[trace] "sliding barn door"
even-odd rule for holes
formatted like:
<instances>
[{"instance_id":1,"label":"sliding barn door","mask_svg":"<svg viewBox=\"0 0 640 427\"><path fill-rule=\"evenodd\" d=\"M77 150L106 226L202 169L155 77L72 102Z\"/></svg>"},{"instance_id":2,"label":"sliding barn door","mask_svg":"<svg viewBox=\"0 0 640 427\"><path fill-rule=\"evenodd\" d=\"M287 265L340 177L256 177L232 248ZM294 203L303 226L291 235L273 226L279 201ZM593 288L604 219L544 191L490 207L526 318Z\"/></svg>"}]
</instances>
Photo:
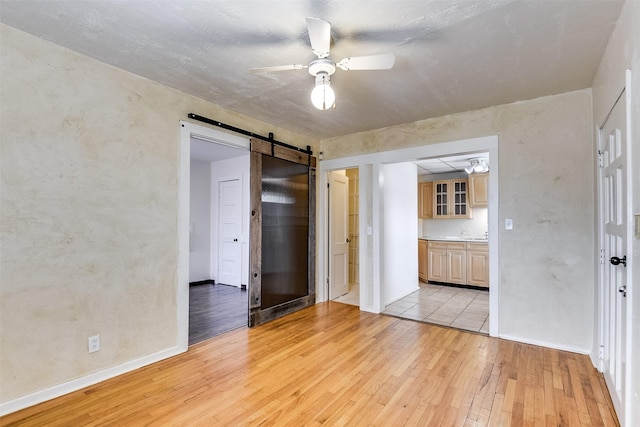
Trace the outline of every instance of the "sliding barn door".
<instances>
[{"instance_id":1,"label":"sliding barn door","mask_svg":"<svg viewBox=\"0 0 640 427\"><path fill-rule=\"evenodd\" d=\"M251 246L249 304L249 326L255 326L309 306L315 304L315 158L305 153L260 140L251 140Z\"/></svg>"}]
</instances>

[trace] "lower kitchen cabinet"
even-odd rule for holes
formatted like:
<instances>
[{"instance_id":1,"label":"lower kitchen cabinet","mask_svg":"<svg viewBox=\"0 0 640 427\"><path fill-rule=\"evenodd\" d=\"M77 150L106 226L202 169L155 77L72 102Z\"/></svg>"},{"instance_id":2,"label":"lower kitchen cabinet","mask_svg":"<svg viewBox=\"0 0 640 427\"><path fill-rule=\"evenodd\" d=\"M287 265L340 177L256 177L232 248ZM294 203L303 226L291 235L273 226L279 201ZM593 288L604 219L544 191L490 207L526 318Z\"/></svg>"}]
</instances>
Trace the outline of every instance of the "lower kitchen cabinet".
<instances>
[{"instance_id":1,"label":"lower kitchen cabinet","mask_svg":"<svg viewBox=\"0 0 640 427\"><path fill-rule=\"evenodd\" d=\"M467 283L470 285L484 287L489 287L489 260L488 245L485 243L467 243L467 250L466 254L467 258Z\"/></svg>"},{"instance_id":2,"label":"lower kitchen cabinet","mask_svg":"<svg viewBox=\"0 0 640 427\"><path fill-rule=\"evenodd\" d=\"M446 282L447 274L447 261L446 263L447 256L446 243L432 241L428 241L428 280L431 281Z\"/></svg>"},{"instance_id":3,"label":"lower kitchen cabinet","mask_svg":"<svg viewBox=\"0 0 640 427\"><path fill-rule=\"evenodd\" d=\"M481 287L489 287L489 270L488 247L488 243L466 242L432 241L428 241L428 251L427 280L429 281L476 286Z\"/></svg>"},{"instance_id":4,"label":"lower kitchen cabinet","mask_svg":"<svg viewBox=\"0 0 640 427\"><path fill-rule=\"evenodd\" d=\"M447 256L447 283L466 284L467 278L467 272L466 263L467 259L466 246L465 242L457 242L453 243L448 243Z\"/></svg>"},{"instance_id":5,"label":"lower kitchen cabinet","mask_svg":"<svg viewBox=\"0 0 640 427\"><path fill-rule=\"evenodd\" d=\"M419 276L419 280L426 282L428 279L428 255L427 240L418 239L418 258Z\"/></svg>"},{"instance_id":6,"label":"lower kitchen cabinet","mask_svg":"<svg viewBox=\"0 0 640 427\"><path fill-rule=\"evenodd\" d=\"M428 280L432 281L462 284L466 283L466 242L454 242L428 241Z\"/></svg>"}]
</instances>

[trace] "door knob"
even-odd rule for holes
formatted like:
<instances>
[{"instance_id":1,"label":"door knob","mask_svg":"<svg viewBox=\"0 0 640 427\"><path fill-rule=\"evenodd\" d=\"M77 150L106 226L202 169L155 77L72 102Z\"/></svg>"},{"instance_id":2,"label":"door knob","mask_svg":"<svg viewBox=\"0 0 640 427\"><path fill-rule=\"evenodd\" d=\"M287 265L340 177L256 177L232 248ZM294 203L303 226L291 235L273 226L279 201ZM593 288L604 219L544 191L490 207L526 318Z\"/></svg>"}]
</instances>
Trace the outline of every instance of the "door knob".
<instances>
[{"instance_id":1,"label":"door knob","mask_svg":"<svg viewBox=\"0 0 640 427\"><path fill-rule=\"evenodd\" d=\"M622 263L625 268L626 266L626 255L621 258L615 256L610 258L610 263L615 266L616 266Z\"/></svg>"},{"instance_id":2,"label":"door knob","mask_svg":"<svg viewBox=\"0 0 640 427\"><path fill-rule=\"evenodd\" d=\"M627 295L626 285L622 285L624 286L620 286L618 290L619 290L620 294L621 292L623 297L624 297L628 296Z\"/></svg>"}]
</instances>

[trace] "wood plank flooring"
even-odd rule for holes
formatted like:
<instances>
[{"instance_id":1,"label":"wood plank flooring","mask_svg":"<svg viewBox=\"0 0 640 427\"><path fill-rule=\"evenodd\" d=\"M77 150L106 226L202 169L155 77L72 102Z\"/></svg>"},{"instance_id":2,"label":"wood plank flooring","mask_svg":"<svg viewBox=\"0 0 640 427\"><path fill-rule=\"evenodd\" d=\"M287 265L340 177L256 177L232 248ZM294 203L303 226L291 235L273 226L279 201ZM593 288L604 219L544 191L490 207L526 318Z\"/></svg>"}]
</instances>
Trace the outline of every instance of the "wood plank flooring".
<instances>
[{"instance_id":1,"label":"wood plank flooring","mask_svg":"<svg viewBox=\"0 0 640 427\"><path fill-rule=\"evenodd\" d=\"M189 286L189 345L194 344L240 327L247 326L248 320L248 300L247 291L234 286L230 286L222 284L202 284Z\"/></svg>"},{"instance_id":2,"label":"wood plank flooring","mask_svg":"<svg viewBox=\"0 0 640 427\"><path fill-rule=\"evenodd\" d=\"M320 304L252 329L242 328L192 346L186 353L2 418L0 424L7 426L89 426L98 425L139 426L236 426L336 426L511 426L538 425L566 426L597 425L613 426L617 423L603 378L593 367L587 356L507 341L444 327L363 312L350 305L329 302Z\"/></svg>"}]
</instances>

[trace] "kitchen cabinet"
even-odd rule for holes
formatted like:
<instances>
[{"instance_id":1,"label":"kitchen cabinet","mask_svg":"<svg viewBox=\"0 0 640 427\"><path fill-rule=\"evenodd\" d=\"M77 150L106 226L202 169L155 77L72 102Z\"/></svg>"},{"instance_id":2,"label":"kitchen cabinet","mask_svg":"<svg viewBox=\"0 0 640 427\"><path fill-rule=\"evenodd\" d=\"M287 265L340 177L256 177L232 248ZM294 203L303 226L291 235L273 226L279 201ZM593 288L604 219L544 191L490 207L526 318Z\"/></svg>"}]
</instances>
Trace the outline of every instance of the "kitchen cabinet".
<instances>
[{"instance_id":1,"label":"kitchen cabinet","mask_svg":"<svg viewBox=\"0 0 640 427\"><path fill-rule=\"evenodd\" d=\"M489 288L489 258L488 243L484 242L443 241L431 240L427 243L428 272L427 277L428 281L458 284Z\"/></svg>"},{"instance_id":2,"label":"kitchen cabinet","mask_svg":"<svg viewBox=\"0 0 640 427\"><path fill-rule=\"evenodd\" d=\"M418 185L418 217L422 219L433 219L433 182L420 182Z\"/></svg>"},{"instance_id":3,"label":"kitchen cabinet","mask_svg":"<svg viewBox=\"0 0 640 427\"><path fill-rule=\"evenodd\" d=\"M466 284L466 266L467 258L465 242L428 241L428 280L431 281L461 284Z\"/></svg>"},{"instance_id":4,"label":"kitchen cabinet","mask_svg":"<svg viewBox=\"0 0 640 427\"><path fill-rule=\"evenodd\" d=\"M450 180L439 180L433 182L433 210L432 214L434 219L445 219L472 218L472 210L468 203L468 186L469 184L467 179L452 179Z\"/></svg>"},{"instance_id":5,"label":"kitchen cabinet","mask_svg":"<svg viewBox=\"0 0 640 427\"><path fill-rule=\"evenodd\" d=\"M428 249L426 240L418 239L418 256L419 278L420 281L427 282L428 278Z\"/></svg>"},{"instance_id":6,"label":"kitchen cabinet","mask_svg":"<svg viewBox=\"0 0 640 427\"><path fill-rule=\"evenodd\" d=\"M428 241L428 281L446 282L447 276L447 243L436 241Z\"/></svg>"},{"instance_id":7,"label":"kitchen cabinet","mask_svg":"<svg viewBox=\"0 0 640 427\"><path fill-rule=\"evenodd\" d=\"M468 242L466 254L467 260L467 284L475 286L485 287L489 288L489 262L488 243L476 243Z\"/></svg>"},{"instance_id":8,"label":"kitchen cabinet","mask_svg":"<svg viewBox=\"0 0 640 427\"><path fill-rule=\"evenodd\" d=\"M467 272L466 263L467 259L466 246L464 242L457 242L453 243L448 243L447 254L447 283L463 284L467 284Z\"/></svg>"},{"instance_id":9,"label":"kitchen cabinet","mask_svg":"<svg viewBox=\"0 0 640 427\"><path fill-rule=\"evenodd\" d=\"M489 173L482 173L480 174L473 174L469 175L468 179L469 195L469 207L487 207L488 203L488 185Z\"/></svg>"}]
</instances>

